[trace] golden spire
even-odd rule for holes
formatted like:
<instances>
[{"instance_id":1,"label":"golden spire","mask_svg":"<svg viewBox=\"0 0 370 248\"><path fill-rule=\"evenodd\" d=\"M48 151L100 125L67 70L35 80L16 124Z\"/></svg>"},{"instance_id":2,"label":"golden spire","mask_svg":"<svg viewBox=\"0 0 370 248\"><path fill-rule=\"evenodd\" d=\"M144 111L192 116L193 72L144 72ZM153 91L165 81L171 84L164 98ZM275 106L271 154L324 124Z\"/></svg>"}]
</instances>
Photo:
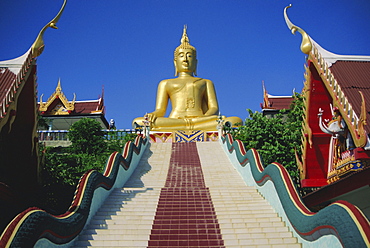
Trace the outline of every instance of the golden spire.
<instances>
[{"instance_id":1,"label":"golden spire","mask_svg":"<svg viewBox=\"0 0 370 248\"><path fill-rule=\"evenodd\" d=\"M287 25L290 30L291 30L292 34L295 34L296 31L300 32L302 36L301 48L300 46L302 52L306 54L309 54L312 49L312 44L310 38L306 32L304 30L297 26L292 23L289 19L287 15L287 9L291 7L292 7L291 3L290 5L284 8L284 17Z\"/></svg>"},{"instance_id":2,"label":"golden spire","mask_svg":"<svg viewBox=\"0 0 370 248\"><path fill-rule=\"evenodd\" d=\"M187 27L185 24L184 27L183 32L181 40L181 44L175 49L174 56L176 58L179 49L192 49L194 51L194 55L196 55L196 51L195 47L191 46L190 43L189 39L187 35Z\"/></svg>"},{"instance_id":3,"label":"golden spire","mask_svg":"<svg viewBox=\"0 0 370 248\"><path fill-rule=\"evenodd\" d=\"M32 50L32 54L33 58L35 58L39 56L43 51L44 47L43 35L46 29L49 27L56 29L57 29L56 23L57 23L60 18L63 11L67 2L67 0L64 0L64 2L59 12L49 23L44 26L38 35L36 39L31 48Z\"/></svg>"},{"instance_id":4,"label":"golden spire","mask_svg":"<svg viewBox=\"0 0 370 248\"><path fill-rule=\"evenodd\" d=\"M62 92L62 90L60 78L58 80L57 86L55 92L59 92L58 93Z\"/></svg>"}]
</instances>

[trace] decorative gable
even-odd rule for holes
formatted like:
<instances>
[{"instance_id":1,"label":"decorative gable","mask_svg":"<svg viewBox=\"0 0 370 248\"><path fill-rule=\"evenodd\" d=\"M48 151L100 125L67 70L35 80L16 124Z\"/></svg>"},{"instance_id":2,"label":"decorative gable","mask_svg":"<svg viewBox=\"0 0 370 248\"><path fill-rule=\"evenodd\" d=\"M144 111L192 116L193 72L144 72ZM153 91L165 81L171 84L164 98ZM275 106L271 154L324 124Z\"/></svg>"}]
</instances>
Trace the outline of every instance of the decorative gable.
<instances>
[{"instance_id":1,"label":"decorative gable","mask_svg":"<svg viewBox=\"0 0 370 248\"><path fill-rule=\"evenodd\" d=\"M59 78L58 84L55 91L49 98L46 102L42 102L42 96L40 97L39 110L42 114L43 115L68 115L72 113L75 109L75 101L76 95L74 95L74 99L70 103L62 91L60 79Z\"/></svg>"},{"instance_id":2,"label":"decorative gable","mask_svg":"<svg viewBox=\"0 0 370 248\"><path fill-rule=\"evenodd\" d=\"M370 56L338 55L325 50L317 43L302 29L293 24L289 19L286 13L287 7L284 11L285 20L290 30L294 33L298 31L302 36L301 51L307 55L307 62L305 76L305 83L303 91L305 102L302 145L302 157L296 159L299 166L302 187L320 187L340 180L355 172L370 166L370 141L368 136L370 129L366 122L368 115L366 103L370 98L369 84L370 70Z\"/></svg>"}]
</instances>

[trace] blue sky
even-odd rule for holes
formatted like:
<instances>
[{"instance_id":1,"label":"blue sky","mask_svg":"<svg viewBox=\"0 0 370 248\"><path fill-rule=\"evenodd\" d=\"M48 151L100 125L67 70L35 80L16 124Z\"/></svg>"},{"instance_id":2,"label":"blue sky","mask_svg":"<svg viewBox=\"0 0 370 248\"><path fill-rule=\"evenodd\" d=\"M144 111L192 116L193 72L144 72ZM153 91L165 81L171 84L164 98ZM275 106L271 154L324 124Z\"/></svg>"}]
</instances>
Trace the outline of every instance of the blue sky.
<instances>
[{"instance_id":1,"label":"blue sky","mask_svg":"<svg viewBox=\"0 0 370 248\"><path fill-rule=\"evenodd\" d=\"M77 94L77 100L86 100L97 99L104 85L105 93L106 119L114 118L118 128L131 128L131 120L154 110L156 91L156 87L160 80L174 76L173 51L179 44L184 23L188 25L188 34L191 44L197 49L198 63L198 76L212 80L215 85L221 113L227 116L238 116L243 119L248 117L247 108L259 112L262 99L262 79L271 95L291 95L294 88L300 93L303 85L303 79L305 56L299 49L301 38L300 34L292 35L286 25L283 16L283 8L291 3L294 6L287 11L292 22L302 28L325 49L338 54L370 55L370 0L325 1L271 0L197 0L182 1L174 0L140 0L74 1L70 0L58 24L59 30L49 29L44 34L45 50L38 60L38 91L46 100L54 91L60 77L63 91L69 100L73 100L73 93ZM62 4L63 0L8 0L0 2L0 60L15 58L26 52L33 42L41 28L55 16Z\"/></svg>"}]
</instances>

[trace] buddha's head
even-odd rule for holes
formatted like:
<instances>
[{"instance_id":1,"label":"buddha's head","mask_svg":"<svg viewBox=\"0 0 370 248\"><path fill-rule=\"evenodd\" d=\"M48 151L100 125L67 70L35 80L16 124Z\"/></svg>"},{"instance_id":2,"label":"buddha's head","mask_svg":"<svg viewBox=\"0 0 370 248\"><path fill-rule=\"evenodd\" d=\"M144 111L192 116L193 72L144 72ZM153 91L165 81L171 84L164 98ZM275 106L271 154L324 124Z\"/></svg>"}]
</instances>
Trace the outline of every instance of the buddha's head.
<instances>
[{"instance_id":1,"label":"buddha's head","mask_svg":"<svg viewBox=\"0 0 370 248\"><path fill-rule=\"evenodd\" d=\"M196 57L196 49L192 46L190 45L188 36L187 35L186 30L186 26L184 26L183 34L181 40L181 44L175 49L174 54L175 76L177 76L179 72L190 72L195 75L196 75L197 60Z\"/></svg>"}]
</instances>

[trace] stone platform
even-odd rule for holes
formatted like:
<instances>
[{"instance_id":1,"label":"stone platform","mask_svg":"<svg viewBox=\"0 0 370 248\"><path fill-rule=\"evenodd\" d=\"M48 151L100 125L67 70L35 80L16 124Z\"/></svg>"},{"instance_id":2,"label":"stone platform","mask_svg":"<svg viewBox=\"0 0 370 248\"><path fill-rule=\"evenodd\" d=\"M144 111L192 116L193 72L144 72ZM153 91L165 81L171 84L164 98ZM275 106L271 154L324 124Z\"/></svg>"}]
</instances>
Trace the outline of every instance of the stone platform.
<instances>
[{"instance_id":1,"label":"stone platform","mask_svg":"<svg viewBox=\"0 0 370 248\"><path fill-rule=\"evenodd\" d=\"M194 142L201 142L214 141L218 141L218 132L216 131L212 131L194 130L190 131L184 130L185 131L180 130L179 131L171 132L155 132L151 131L150 134L150 140L151 142L160 143L173 143Z\"/></svg>"}]
</instances>

